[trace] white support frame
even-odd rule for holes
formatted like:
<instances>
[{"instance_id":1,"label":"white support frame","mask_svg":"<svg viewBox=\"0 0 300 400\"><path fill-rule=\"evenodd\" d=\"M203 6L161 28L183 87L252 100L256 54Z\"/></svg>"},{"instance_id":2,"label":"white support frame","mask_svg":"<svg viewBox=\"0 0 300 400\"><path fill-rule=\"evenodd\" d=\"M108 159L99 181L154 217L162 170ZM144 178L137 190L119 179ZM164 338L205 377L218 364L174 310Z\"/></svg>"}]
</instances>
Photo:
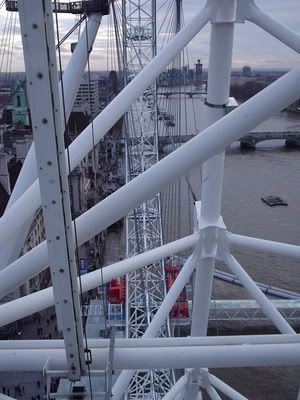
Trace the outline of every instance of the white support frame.
<instances>
[{"instance_id":1,"label":"white support frame","mask_svg":"<svg viewBox=\"0 0 300 400\"><path fill-rule=\"evenodd\" d=\"M95 144L99 142L104 136L122 116L136 99L164 69L181 49L205 26L209 19L209 9L205 8L196 15L191 23L176 36L161 53L152 60L120 93L94 120ZM0 243L4 242L13 236L20 226L25 222L27 217L23 211L25 207L28 213L34 213L41 203L37 180L30 187L0 219ZM91 138L92 127L90 124L70 145L70 167L72 171L79 163L92 149L93 142L86 139ZM136 207L144 201L142 200L136 203ZM131 207L123 216L127 214L133 207ZM159 191L153 192L153 195ZM147 200L148 196L143 200Z\"/></svg>"},{"instance_id":2,"label":"white support frame","mask_svg":"<svg viewBox=\"0 0 300 400\"><path fill-rule=\"evenodd\" d=\"M251 129L275 112L289 104L300 95L300 90L294 83L300 76L300 70L293 70L222 119L221 123L215 123L193 139L182 146L150 169L146 173L142 174L76 219L78 231L78 241L80 245L125 215L149 196L162 190L165 185L177 176L181 176L198 162L205 161L209 154L222 150L233 141L239 137L241 131ZM41 270L47 266L45 257L46 251L45 244L42 244L24 256L31 263L39 257L38 263L42 260ZM297 249L291 245L285 245L290 247L282 254L292 253L297 255ZM14 279L18 282L17 273ZM279 245L277 253L281 250ZM256 239L256 247L259 244ZM101 216L100 221L97 216Z\"/></svg>"},{"instance_id":3,"label":"white support frame","mask_svg":"<svg viewBox=\"0 0 300 400\"><path fill-rule=\"evenodd\" d=\"M68 369L68 375L71 380L78 380L85 371L83 336L81 320L79 295L77 280L75 249L73 237L69 193L64 146L63 121L60 109L53 18L52 5L51 0L19 0L20 21L28 86L27 91L30 106L37 165L47 243L48 255L55 299L55 306L58 325L58 329L63 331ZM38 54L35 49L40 49Z\"/></svg>"},{"instance_id":4,"label":"white support frame","mask_svg":"<svg viewBox=\"0 0 300 400\"><path fill-rule=\"evenodd\" d=\"M170 154L146 171L96 205L81 216L77 218L78 234L79 241L86 241L127 214L131 210L156 193L162 190L166 184L172 181L177 177L184 175L186 171L206 160L214 154L224 150L227 146L240 137L240 132L251 130L274 113L279 111L296 100L300 94L300 89L295 83L300 77L300 70L294 69L265 89L214 124ZM40 201L33 193L38 187L37 180L31 187L0 220L0 240L15 233L14 222L18 222L18 218L24 219L24 207L39 207ZM120 98L121 94L148 68L146 67L116 98ZM77 139L83 140L83 134L89 136L85 130ZM101 221L95 220L95 215L101 215ZM74 160L70 145L70 153L71 161ZM114 102L113 100L106 109L110 108ZM96 119L103 115L104 111ZM113 111L110 115L115 115Z\"/></svg>"},{"instance_id":5,"label":"white support frame","mask_svg":"<svg viewBox=\"0 0 300 400\"><path fill-rule=\"evenodd\" d=\"M209 374L209 380L212 385L231 399L234 400L249 400L234 389L215 376L211 374Z\"/></svg>"},{"instance_id":6,"label":"white support frame","mask_svg":"<svg viewBox=\"0 0 300 400\"><path fill-rule=\"evenodd\" d=\"M275 345L280 344L300 344L300 335L280 334L271 334L265 335L244 335L222 336L183 337L159 338L155 337L151 338L140 338L138 341L134 339L115 339L115 345L119 348L127 348L127 349L160 347L165 348L173 348L187 346L195 347L210 346L248 345L258 345L271 344ZM38 349L42 351L46 349L64 349L64 341L61 339L50 340L47 339L43 340L10 340L0 341L0 350L28 349ZM96 348L109 348L110 344L110 339L98 338L100 339L87 339L89 347Z\"/></svg>"},{"instance_id":7,"label":"white support frame","mask_svg":"<svg viewBox=\"0 0 300 400\"><path fill-rule=\"evenodd\" d=\"M196 270L194 282L191 336L202 336L207 334L209 311L213 282L215 262L217 251L218 224L220 219L225 151L224 152L215 155L204 163L202 168L201 205L197 219L202 239L202 247L198 250L199 263ZM236 0L230 0L216 5L211 22L210 45L208 84L205 113L207 117L208 123L213 123L223 117L226 113L225 107L229 99L231 71L234 29L234 22L236 18ZM185 397L192 400L196 400L199 392L196 384L203 384L200 370L195 369L191 372L189 381L186 386ZM219 397L209 385L205 388L209 396L214 400Z\"/></svg>"},{"instance_id":8,"label":"white support frame","mask_svg":"<svg viewBox=\"0 0 300 400\"><path fill-rule=\"evenodd\" d=\"M115 347L114 368L118 370L140 370L178 368L221 368L287 366L299 366L300 350L299 343L293 344L286 344L241 345L211 346L189 346L185 345L173 347L154 346L150 347ZM64 349L50 348L42 352L38 349L6 349L0 350L0 372L8 371L12 372L17 371L32 372L42 371L48 359L53 375L55 371L62 376L67 376L68 372ZM109 344L103 348L91 348L93 358L90 366L93 371L104 370L109 360ZM134 351L134 357L131 356Z\"/></svg>"},{"instance_id":9,"label":"white support frame","mask_svg":"<svg viewBox=\"0 0 300 400\"><path fill-rule=\"evenodd\" d=\"M116 341L114 365L116 369L147 369L190 368L196 385L206 388L211 398L220 398L213 386L233 399L244 400L245 398L220 380L208 373L209 384L198 378L209 368L256 366L299 365L300 354L299 337L280 315L230 253L230 245L237 246L250 250L268 250L274 253L300 259L300 247L227 233L220 217L223 155L215 155L223 152L226 146L239 137L241 132L252 129L273 113L282 109L300 96L300 69L294 69L234 111L216 122L218 112L213 112L210 121L214 123L193 139L149 169L77 219L79 244L84 242L157 193L169 182L181 176L189 169L199 163L206 162L203 175L207 180L203 181L202 204L197 233L191 236L104 268L105 280L139 268L166 255L184 248L195 247L194 252L165 298L149 326L144 338L135 343L126 341L122 346ZM154 58L116 98L96 120L96 142L102 137L188 41L211 19L212 25L212 49L211 56L214 61L210 68L210 76L215 78L209 86L208 105L222 106L227 101L232 39L230 30L235 22L243 22L247 19L269 32L295 50L299 52L299 36L271 19L257 8L252 0L227 0L223 2L208 0L208 4L185 29L180 32L161 54ZM271 336L247 338L247 344L239 338L205 338L207 323L206 317L215 258L225 261L258 303L266 314L284 334L280 338ZM28 343L13 343L0 344L0 370L42 371L47 364L63 376L69 376L70 363L62 342ZM45 242L5 269L0 276L5 277L4 290L18 285L31 274L41 270L49 263L66 260L66 246L72 250L73 239L69 214L66 225L69 230L59 235L65 235L65 249L60 248L58 253L62 258L53 257L52 236L56 237L56 229L50 221L51 211L47 210L45 219L48 241L49 261ZM194 267L199 271L194 293L206 282L206 294L201 293L201 303L194 302L192 338L161 339L155 338ZM48 147L47 158L40 135L35 134L38 166L45 169L55 166L63 176L62 187L57 187L55 191L58 199L61 194L64 201L59 211L69 211L68 199L64 196L66 177L65 163L61 134L61 123L56 68L50 68L52 88L41 102L46 107L42 111L42 117L55 104L56 118L47 114L47 126L52 124L52 132L56 129L60 155L48 165L46 160L55 155L55 146ZM49 289L0 306L0 320L3 325L60 301L61 296ZM38 183L33 184L8 211L0 221L0 237L2 244L27 220L21 215L28 204L30 214L40 205ZM91 146L84 137L92 128L88 128L70 148L72 169L86 154ZM93 360L92 369L103 369L107 364L109 343L97 342L98 347L91 345ZM113 387L114 399L120 399L133 372L123 371ZM53 191L49 195L49 174L40 173L40 181L43 204L50 208ZM36 65L29 68L28 75L34 87L38 72L44 71L42 82L47 76L46 62L42 67L33 55ZM25 0L20 0L20 8L27 20L29 36L33 36L35 10L26 14ZM169 392L178 399L183 397L183 383L188 384L189 378L186 374ZM93 282L94 274L89 274L83 279L84 290L97 286L100 280ZM76 277L71 267L70 279L73 291L77 291ZM34 126L40 126L40 117L37 113L32 115ZM78 321L78 305L70 321L75 325ZM218 48L226 49L224 58L218 62ZM17 266L28 270L19 279ZM198 399L202 395L197 391L192 395ZM76 340L73 335L69 343L73 346ZM29 274L28 263L35 264ZM67 301L73 299L73 293L69 292ZM55 56L51 49L50 53L55 66ZM77 325L77 334L81 336L81 327ZM174 340L166 346L162 340ZM51 14L51 5L48 1L48 13ZM26 58L32 49L25 50ZM199 315L200 309L204 318L200 320ZM55 274L60 272L57 264ZM62 224L58 222L58 228L62 229ZM223 84L218 78L225 78Z\"/></svg>"}]
</instances>

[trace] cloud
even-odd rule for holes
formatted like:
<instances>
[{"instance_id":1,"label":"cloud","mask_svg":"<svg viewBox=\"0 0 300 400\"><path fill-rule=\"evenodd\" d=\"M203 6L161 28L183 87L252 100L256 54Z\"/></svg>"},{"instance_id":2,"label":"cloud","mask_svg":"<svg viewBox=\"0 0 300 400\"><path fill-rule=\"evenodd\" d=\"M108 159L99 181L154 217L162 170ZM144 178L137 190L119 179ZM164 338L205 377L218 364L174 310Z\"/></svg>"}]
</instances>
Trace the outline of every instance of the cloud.
<instances>
[{"instance_id":1,"label":"cloud","mask_svg":"<svg viewBox=\"0 0 300 400\"><path fill-rule=\"evenodd\" d=\"M297 54L257 27L253 23L236 24L233 57L233 67L240 68L245 64L249 64L254 68L292 68L299 65L299 59ZM114 39L115 35L112 15L103 17L102 22L91 57L91 65L97 69L106 69L107 65L115 63L116 56L112 56L115 49ZM300 33L300 2L293 0L256 0L257 5L272 17L285 24L292 29ZM204 62L204 66L208 67L210 27L206 26L203 31L192 40L188 48L188 56L185 61L193 65L199 57ZM157 4L160 11L158 17L158 47L170 37L170 29L175 29L170 17L174 14L174 7L164 0L158 0ZM183 0L185 24L191 21L196 12L204 6L206 0ZM23 70L20 29L17 24L15 45L13 51L13 69L18 70ZM59 35L60 39L71 29L75 22L75 16L60 14L58 18ZM63 45L61 49L61 54L64 67L70 57L70 43L76 41L76 35L72 35ZM0 11L0 42L4 41L4 26L8 16L3 7ZM1 54L11 52L10 46L2 46ZM121 10L117 8L117 14ZM161 30L159 27L162 23Z\"/></svg>"}]
</instances>

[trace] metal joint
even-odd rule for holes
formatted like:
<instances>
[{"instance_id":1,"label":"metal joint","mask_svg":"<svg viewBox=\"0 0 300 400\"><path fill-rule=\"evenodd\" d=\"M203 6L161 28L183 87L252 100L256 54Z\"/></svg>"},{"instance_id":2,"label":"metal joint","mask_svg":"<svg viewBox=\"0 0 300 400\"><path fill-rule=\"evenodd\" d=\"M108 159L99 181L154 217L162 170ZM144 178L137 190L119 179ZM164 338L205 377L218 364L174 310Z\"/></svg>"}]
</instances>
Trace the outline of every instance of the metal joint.
<instances>
[{"instance_id":1,"label":"metal joint","mask_svg":"<svg viewBox=\"0 0 300 400\"><path fill-rule=\"evenodd\" d=\"M84 349L85 359L85 363L86 365L90 365L92 362L92 353L90 349L86 348Z\"/></svg>"},{"instance_id":2,"label":"metal joint","mask_svg":"<svg viewBox=\"0 0 300 400\"><path fill-rule=\"evenodd\" d=\"M212 0L211 3L211 22L214 23L234 23L236 20L237 0Z\"/></svg>"},{"instance_id":3,"label":"metal joint","mask_svg":"<svg viewBox=\"0 0 300 400\"><path fill-rule=\"evenodd\" d=\"M220 216L217 222L213 224L207 222L201 218L201 201L197 201L195 204L194 227L194 230L200 233L199 243L197 247L197 244L194 252L203 258L218 258L224 255L228 248L229 248L228 243L229 243L226 234L226 227L224 223L223 218Z\"/></svg>"},{"instance_id":4,"label":"metal joint","mask_svg":"<svg viewBox=\"0 0 300 400\"><path fill-rule=\"evenodd\" d=\"M200 386L204 388L206 388L211 385L209 378L208 370L201 367L199 375L200 382Z\"/></svg>"},{"instance_id":5,"label":"metal joint","mask_svg":"<svg viewBox=\"0 0 300 400\"><path fill-rule=\"evenodd\" d=\"M207 106L211 108L226 108L228 104L228 102L224 104L218 105L219 104L214 104L210 103L206 100L205 99L204 104Z\"/></svg>"}]
</instances>

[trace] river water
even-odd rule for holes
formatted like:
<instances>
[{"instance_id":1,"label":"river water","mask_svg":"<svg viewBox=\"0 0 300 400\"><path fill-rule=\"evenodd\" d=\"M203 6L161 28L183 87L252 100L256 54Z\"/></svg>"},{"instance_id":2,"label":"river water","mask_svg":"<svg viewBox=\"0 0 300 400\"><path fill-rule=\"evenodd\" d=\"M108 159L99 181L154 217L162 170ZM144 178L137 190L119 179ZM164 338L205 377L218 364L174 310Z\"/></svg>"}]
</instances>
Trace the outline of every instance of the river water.
<instances>
[{"instance_id":1,"label":"river water","mask_svg":"<svg viewBox=\"0 0 300 400\"><path fill-rule=\"evenodd\" d=\"M233 143L226 151L222 205L222 216L227 227L230 232L300 245L300 149L288 149L282 139L258 143L255 151L241 150L238 142ZM250 399L263 400L268 399L277 400L296 400L299 386L300 368L245 368L241 369L227 369L215 371L217 375L239 390ZM165 241L173 240L191 233L193 222L193 200L191 189L199 201L201 188L200 168L196 168L187 174L189 185L186 178L182 178L166 188L162 195L163 220ZM233 253L254 280L283 288L300 292L300 263L288 258L240 250ZM176 126L167 128L171 130L189 133L201 131L203 103L199 98L183 99L180 107L176 106L176 100L168 100L165 106L175 116ZM272 131L291 130L300 131L300 114L282 112L272 116L253 131ZM245 290L236 286L214 280L213 297L219 299L246 299L250 297ZM219 326L218 331L224 334L251 333L257 330L252 323L235 324L233 330L225 326ZM261 196L278 195L288 201L288 207L270 207L261 201ZM260 333L268 332L269 328L260 325ZM216 335L216 326L212 324L211 333ZM225 266L218 262L217 268L227 270Z\"/></svg>"}]
</instances>

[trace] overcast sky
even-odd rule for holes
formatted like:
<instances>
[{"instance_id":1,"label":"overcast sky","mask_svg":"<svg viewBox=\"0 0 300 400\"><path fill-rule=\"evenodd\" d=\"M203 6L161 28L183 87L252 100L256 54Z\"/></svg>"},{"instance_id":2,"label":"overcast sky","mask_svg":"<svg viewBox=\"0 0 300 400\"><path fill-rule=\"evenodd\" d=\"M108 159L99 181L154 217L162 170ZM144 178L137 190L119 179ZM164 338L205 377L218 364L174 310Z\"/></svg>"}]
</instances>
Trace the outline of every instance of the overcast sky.
<instances>
[{"instance_id":1,"label":"overcast sky","mask_svg":"<svg viewBox=\"0 0 300 400\"><path fill-rule=\"evenodd\" d=\"M235 33L234 45L233 68L241 68L246 64L251 65L252 68L265 69L279 68L288 69L299 66L299 56L294 52L251 23L236 24ZM92 69L101 70L114 69L116 61L115 57L111 57L112 51L112 41L114 36L112 24L112 17L105 16L96 41L91 59L91 63ZM300 1L296 0L257 0L257 4L262 10L300 34ZM207 68L209 45L209 25L200 34L196 36L189 46L189 64L193 65L199 57ZM12 70L17 71L24 70L23 61L22 48L18 25L17 24L13 55ZM194 14L203 7L205 0L183 0L183 5L185 20L187 24ZM74 25L75 17L71 16L60 15L60 20L59 24L61 37ZM65 64L70 55L70 42L75 40L74 36L63 47L61 53ZM6 18L6 11L2 8L0 11L0 38L1 44ZM3 73L5 70L5 61L0 61ZM160 35L160 40L165 36L164 28ZM158 6L165 1L157 0ZM0 55L3 55L3 45Z\"/></svg>"}]
</instances>

